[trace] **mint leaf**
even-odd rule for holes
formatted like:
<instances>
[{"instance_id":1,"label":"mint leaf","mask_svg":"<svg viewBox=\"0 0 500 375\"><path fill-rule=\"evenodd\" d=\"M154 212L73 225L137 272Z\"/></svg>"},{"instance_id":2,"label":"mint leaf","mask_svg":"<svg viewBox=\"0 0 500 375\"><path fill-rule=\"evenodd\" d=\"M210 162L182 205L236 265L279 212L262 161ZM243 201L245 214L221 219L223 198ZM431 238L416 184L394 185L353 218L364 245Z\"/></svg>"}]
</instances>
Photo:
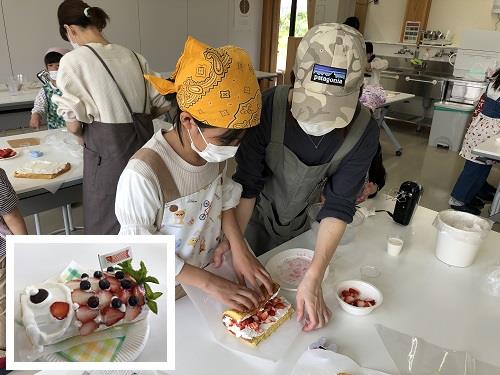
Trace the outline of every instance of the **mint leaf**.
<instances>
[{"instance_id":1,"label":"mint leaf","mask_svg":"<svg viewBox=\"0 0 500 375\"><path fill-rule=\"evenodd\" d=\"M152 300L148 300L147 303L147 305L152 312L156 314L157 314L158 311L157 304L156 302Z\"/></svg>"},{"instance_id":2,"label":"mint leaf","mask_svg":"<svg viewBox=\"0 0 500 375\"><path fill-rule=\"evenodd\" d=\"M164 294L161 292L153 292L153 294L147 298L151 299L149 300L155 300L157 299L162 295Z\"/></svg>"},{"instance_id":3,"label":"mint leaf","mask_svg":"<svg viewBox=\"0 0 500 375\"><path fill-rule=\"evenodd\" d=\"M155 284L159 284L159 283L158 279L152 276L149 276L144 279L144 282L150 282Z\"/></svg>"}]
</instances>

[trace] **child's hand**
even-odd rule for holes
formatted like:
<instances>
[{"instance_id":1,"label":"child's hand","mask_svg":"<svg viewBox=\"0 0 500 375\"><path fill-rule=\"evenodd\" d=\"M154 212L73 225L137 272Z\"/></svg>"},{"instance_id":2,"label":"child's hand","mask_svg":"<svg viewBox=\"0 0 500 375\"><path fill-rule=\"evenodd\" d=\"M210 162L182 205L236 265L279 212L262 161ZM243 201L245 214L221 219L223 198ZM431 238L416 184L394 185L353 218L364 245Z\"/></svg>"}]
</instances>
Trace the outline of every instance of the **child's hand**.
<instances>
[{"instance_id":1,"label":"child's hand","mask_svg":"<svg viewBox=\"0 0 500 375\"><path fill-rule=\"evenodd\" d=\"M35 129L39 129L42 122L42 119L39 113L33 113L31 117L30 124L30 128Z\"/></svg>"},{"instance_id":2,"label":"child's hand","mask_svg":"<svg viewBox=\"0 0 500 375\"><path fill-rule=\"evenodd\" d=\"M207 284L207 293L217 300L230 308L240 311L248 311L257 308L259 304L259 297L256 292L248 288L213 274L211 274L209 282Z\"/></svg>"}]
</instances>

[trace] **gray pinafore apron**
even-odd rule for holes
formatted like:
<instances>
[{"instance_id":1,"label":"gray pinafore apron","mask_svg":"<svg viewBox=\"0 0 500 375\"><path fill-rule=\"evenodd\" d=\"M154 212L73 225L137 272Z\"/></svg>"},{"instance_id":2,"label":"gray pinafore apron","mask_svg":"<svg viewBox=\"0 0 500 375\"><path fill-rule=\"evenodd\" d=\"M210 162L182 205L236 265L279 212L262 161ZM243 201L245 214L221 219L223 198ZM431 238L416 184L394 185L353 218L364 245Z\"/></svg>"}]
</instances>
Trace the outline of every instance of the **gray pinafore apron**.
<instances>
[{"instance_id":1,"label":"gray pinafore apron","mask_svg":"<svg viewBox=\"0 0 500 375\"><path fill-rule=\"evenodd\" d=\"M366 129L371 117L370 112L362 106L349 126L349 130L342 144L329 163L313 166L306 165L291 151L284 144L284 138L288 108L288 95L290 86L283 85L276 88L273 101L273 108L271 140L266 149L266 164L273 174L266 182L261 193L246 231L245 236L256 255L260 255L273 248L299 235L309 229L309 223L307 215L307 208L312 204L318 202L321 193L330 176L334 174L343 159L357 143Z\"/></svg>"},{"instance_id":2,"label":"gray pinafore apron","mask_svg":"<svg viewBox=\"0 0 500 375\"><path fill-rule=\"evenodd\" d=\"M125 96L105 62L92 47L84 45L94 53L115 83L131 115L133 121L129 123L104 123L95 121L90 124L83 124L84 152L83 199L85 234L96 235L109 235L118 234L120 228L119 223L115 215L115 199L118 180L129 160L153 135L154 131L151 115L146 114L148 96L146 80L144 80L145 98L144 102L143 113L134 113ZM133 52L139 64L142 77L144 73L141 63L136 54Z\"/></svg>"}]
</instances>

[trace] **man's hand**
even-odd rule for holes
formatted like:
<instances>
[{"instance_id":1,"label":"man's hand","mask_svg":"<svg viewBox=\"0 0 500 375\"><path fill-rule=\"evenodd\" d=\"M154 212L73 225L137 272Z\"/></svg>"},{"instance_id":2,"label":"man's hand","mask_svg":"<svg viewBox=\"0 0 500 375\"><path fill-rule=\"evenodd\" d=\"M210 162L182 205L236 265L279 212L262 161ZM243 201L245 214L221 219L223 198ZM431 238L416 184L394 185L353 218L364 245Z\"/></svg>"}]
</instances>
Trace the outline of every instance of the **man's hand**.
<instances>
[{"instance_id":1,"label":"man's hand","mask_svg":"<svg viewBox=\"0 0 500 375\"><path fill-rule=\"evenodd\" d=\"M325 303L321 287L322 275L318 275L306 274L306 275L298 287L296 298L297 310L297 321L304 321L303 330L307 332L316 329L321 328L327 324L331 317L332 313Z\"/></svg>"},{"instance_id":2,"label":"man's hand","mask_svg":"<svg viewBox=\"0 0 500 375\"><path fill-rule=\"evenodd\" d=\"M270 296L273 292L273 283L270 275L269 274L255 256L251 252L245 245L245 248L233 250L232 255L233 266L240 285L249 285L261 296L261 291L259 286L259 282L264 285ZM223 256L227 251L231 250L228 239L224 239L217 247L214 252L213 265L217 268L223 263Z\"/></svg>"},{"instance_id":3,"label":"man's hand","mask_svg":"<svg viewBox=\"0 0 500 375\"><path fill-rule=\"evenodd\" d=\"M372 182L366 182L364 186L362 191L358 197L357 198L356 203L358 204L363 202L367 200L369 196L376 193L378 190L378 185Z\"/></svg>"}]
</instances>

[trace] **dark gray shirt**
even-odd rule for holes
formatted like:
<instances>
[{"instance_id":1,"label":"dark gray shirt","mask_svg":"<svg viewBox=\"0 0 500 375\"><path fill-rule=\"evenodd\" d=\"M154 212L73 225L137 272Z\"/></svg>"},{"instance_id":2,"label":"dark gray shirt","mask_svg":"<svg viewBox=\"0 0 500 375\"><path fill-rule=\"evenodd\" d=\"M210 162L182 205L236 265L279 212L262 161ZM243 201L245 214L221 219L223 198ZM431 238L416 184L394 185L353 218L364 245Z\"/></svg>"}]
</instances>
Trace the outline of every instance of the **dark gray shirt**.
<instances>
[{"instance_id":1,"label":"dark gray shirt","mask_svg":"<svg viewBox=\"0 0 500 375\"><path fill-rule=\"evenodd\" d=\"M355 210L356 199L363 185L369 168L378 146L379 136L379 130L376 121L372 119L360 139L350 152L345 156L336 172L329 178L323 192L326 199L325 205L319 214L318 220L328 217L333 217L351 223ZM275 88L271 88L262 94L263 105L260 125L249 129L242 142L236 155L237 169L233 179L243 186L242 198L254 198L259 196L267 179L272 178L271 172L265 162L266 148L271 139L272 111ZM284 144L290 150L306 165L313 166L328 163L340 147L345 137L346 129L336 129L326 134L323 138L310 136L303 131L291 114L289 106L284 138Z\"/></svg>"}]
</instances>

